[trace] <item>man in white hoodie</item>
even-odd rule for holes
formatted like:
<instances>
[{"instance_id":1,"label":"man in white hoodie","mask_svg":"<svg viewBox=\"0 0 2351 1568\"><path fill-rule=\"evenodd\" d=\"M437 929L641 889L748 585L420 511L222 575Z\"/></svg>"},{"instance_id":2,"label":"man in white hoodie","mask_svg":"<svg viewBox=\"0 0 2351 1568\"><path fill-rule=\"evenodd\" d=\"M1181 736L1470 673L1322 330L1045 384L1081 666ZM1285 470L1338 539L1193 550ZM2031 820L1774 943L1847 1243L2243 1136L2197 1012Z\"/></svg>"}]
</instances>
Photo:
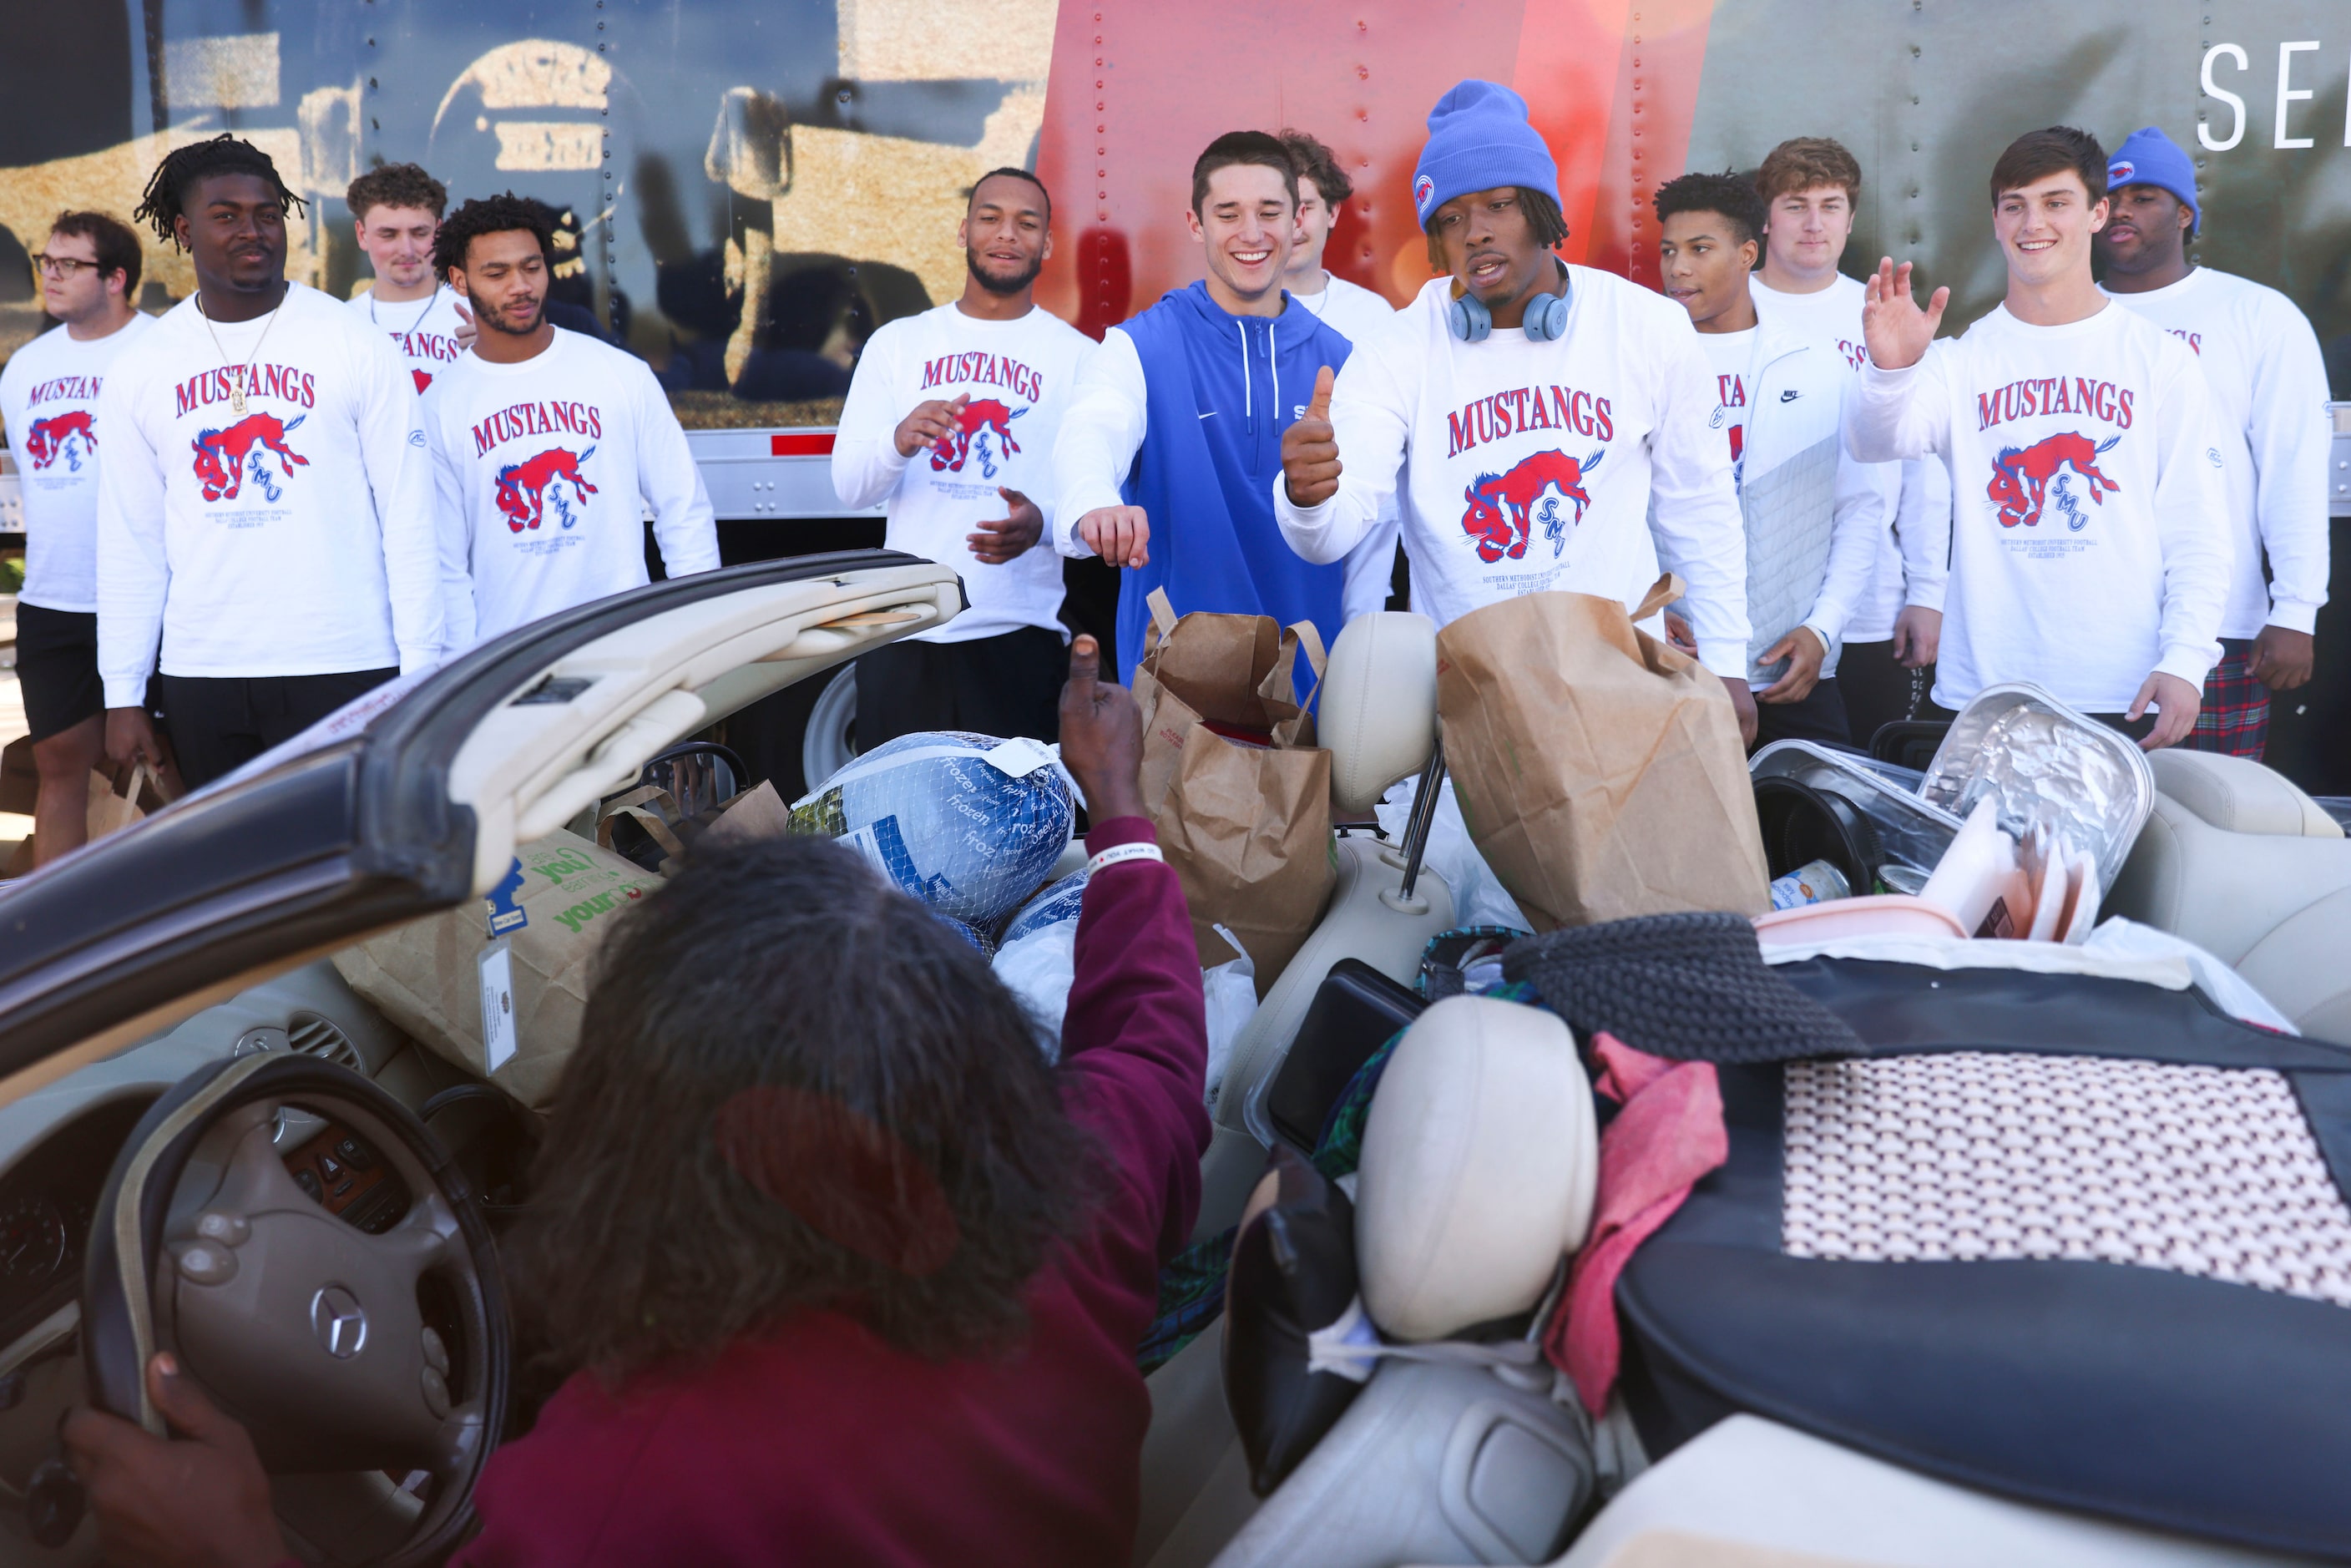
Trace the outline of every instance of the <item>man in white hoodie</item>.
<instances>
[{"instance_id":1,"label":"man in white hoodie","mask_svg":"<svg viewBox=\"0 0 2351 1568\"><path fill-rule=\"evenodd\" d=\"M1355 351L1335 381L1321 376L1308 414L1285 434L1273 510L1284 538L1309 562L1339 561L1369 532L1407 474L1401 509L1415 606L1442 625L1486 603L1548 589L1591 592L1637 604L1666 566L1681 573L1700 660L1723 681L1750 744L1758 719L1750 690L1744 538L1726 444L1712 427L1714 382L1684 310L1617 276L1560 262L1552 248L1563 239L1555 164L1515 91L1473 79L1450 89L1433 110L1412 193L1440 277L1431 281L1390 329Z\"/></svg>"},{"instance_id":2,"label":"man in white hoodie","mask_svg":"<svg viewBox=\"0 0 2351 1568\"><path fill-rule=\"evenodd\" d=\"M2150 750L2181 742L2195 727L2202 681L2216 661L2233 552L2226 526L2224 465L2203 377L2189 348L2100 293L2091 275L2091 238L2108 217L2106 156L2092 135L2061 126L2019 137L1996 162L1990 184L1995 232L2009 267L2006 301L1955 340L1933 342L1949 292L1938 288L1923 310L1911 294L1909 265L1885 259L1868 287L1864 328L1870 361L1846 415L1847 444L1865 462L1947 455L1955 479L1953 534L1934 703L1955 710L1994 684L2033 681L2075 709L2116 724Z\"/></svg>"},{"instance_id":3,"label":"man in white hoodie","mask_svg":"<svg viewBox=\"0 0 2351 1568\"><path fill-rule=\"evenodd\" d=\"M97 580L99 662L108 710L107 751L120 764L161 754L148 712L150 672L183 779L193 788L225 775L384 681L438 661L445 640L430 455L411 373L389 339L337 300L285 278L287 210L298 204L266 153L226 134L177 149L162 162L135 215L190 255L199 287L119 359L101 392Z\"/></svg>"},{"instance_id":4,"label":"man in white hoodie","mask_svg":"<svg viewBox=\"0 0 2351 1568\"><path fill-rule=\"evenodd\" d=\"M1687 173L1660 186L1652 202L1661 225L1659 254L1663 292L1687 309L1716 378L1715 420L1730 453L1745 528L1748 610L1753 628L1748 681L1759 703L1758 744L1788 738L1844 743L1851 738L1836 674L1844 632L1866 590L1887 525L1896 471L1862 465L1844 453L1839 419L1851 372L1834 338L1809 338L1784 319L1761 320L1749 291L1764 219L1762 200L1743 175Z\"/></svg>"}]
</instances>

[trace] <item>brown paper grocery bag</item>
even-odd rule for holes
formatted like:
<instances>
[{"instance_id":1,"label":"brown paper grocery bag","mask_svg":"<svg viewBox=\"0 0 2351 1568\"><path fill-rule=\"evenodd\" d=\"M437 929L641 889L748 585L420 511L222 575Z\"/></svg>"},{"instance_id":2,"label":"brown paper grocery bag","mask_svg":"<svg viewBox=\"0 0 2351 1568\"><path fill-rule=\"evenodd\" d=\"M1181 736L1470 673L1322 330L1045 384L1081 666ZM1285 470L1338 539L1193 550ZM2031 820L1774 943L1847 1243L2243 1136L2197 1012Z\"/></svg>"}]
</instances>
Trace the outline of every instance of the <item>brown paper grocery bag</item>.
<instances>
[{"instance_id":1,"label":"brown paper grocery bag","mask_svg":"<svg viewBox=\"0 0 2351 1568\"><path fill-rule=\"evenodd\" d=\"M1229 961L1232 950L1216 926L1229 928L1251 958L1261 998L1301 946L1326 903L1336 874L1330 819L1330 755L1314 747L1311 712L1295 695L1295 670L1302 655L1318 682L1325 661L1320 638L1310 622L1282 630L1269 617L1195 612L1176 618L1163 591L1154 591L1144 657L1138 664L1134 688L1145 719L1143 788L1165 856L1184 887L1203 967Z\"/></svg>"},{"instance_id":2,"label":"brown paper grocery bag","mask_svg":"<svg viewBox=\"0 0 2351 1568\"><path fill-rule=\"evenodd\" d=\"M1141 780L1144 803L1155 806L1176 771L1190 727L1200 723L1246 743L1289 747L1313 746L1312 715L1295 697L1296 662L1302 653L1318 681L1324 658L1319 635L1310 622L1284 630L1268 616L1200 612L1176 617L1164 589L1154 589L1147 601L1152 619L1132 687L1145 726Z\"/></svg>"},{"instance_id":3,"label":"brown paper grocery bag","mask_svg":"<svg viewBox=\"0 0 2351 1568\"><path fill-rule=\"evenodd\" d=\"M1526 595L1483 607L1452 622L1437 634L1439 710L1446 758L1471 840L1538 931L1674 911L1726 910L1751 915L1769 908L1766 863L1735 711L1721 681L1695 660L1639 631L1634 623L1683 591L1669 573L1632 613L1614 599L1559 591Z\"/></svg>"},{"instance_id":4,"label":"brown paper grocery bag","mask_svg":"<svg viewBox=\"0 0 2351 1568\"><path fill-rule=\"evenodd\" d=\"M86 821L89 839L93 841L138 822L165 803L160 779L153 768L143 760L136 764L120 786L114 785L102 772L92 770Z\"/></svg>"},{"instance_id":5,"label":"brown paper grocery bag","mask_svg":"<svg viewBox=\"0 0 2351 1568\"><path fill-rule=\"evenodd\" d=\"M332 961L342 977L399 1028L438 1054L492 1082L534 1109L547 1109L556 1099L564 1067L579 1040L593 958L616 915L662 884L660 877L576 835L559 830L517 851L519 885L505 900L474 900L394 929L335 955ZM481 960L489 946L493 907L509 946L516 1043L515 1053L493 1070L486 1061L481 1012Z\"/></svg>"}]
</instances>

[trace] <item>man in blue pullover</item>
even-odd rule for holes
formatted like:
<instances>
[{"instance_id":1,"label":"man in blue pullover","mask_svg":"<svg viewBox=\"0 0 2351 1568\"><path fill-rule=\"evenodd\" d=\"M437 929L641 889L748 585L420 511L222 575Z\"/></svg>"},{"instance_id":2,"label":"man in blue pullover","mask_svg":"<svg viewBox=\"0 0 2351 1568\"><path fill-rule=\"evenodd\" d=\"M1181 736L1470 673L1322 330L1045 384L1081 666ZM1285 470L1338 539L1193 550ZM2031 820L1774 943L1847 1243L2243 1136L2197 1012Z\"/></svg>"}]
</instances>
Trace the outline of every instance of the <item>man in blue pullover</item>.
<instances>
[{"instance_id":1,"label":"man in blue pullover","mask_svg":"<svg viewBox=\"0 0 2351 1568\"><path fill-rule=\"evenodd\" d=\"M1217 138L1195 162L1190 218L1192 238L1205 249L1207 276L1111 330L1081 372L1055 445L1054 545L1068 557L1096 555L1123 570L1115 637L1121 678L1131 682L1149 619L1147 595L1165 587L1176 612L1266 613L1282 624L1311 621L1328 646L1342 626L1343 565L1308 563L1287 545L1273 520L1271 497L1284 429L1303 413L1320 371L1344 364L1348 340L1287 297L1280 285L1296 229L1296 170L1283 143L1267 133L1242 131Z\"/></svg>"}]
</instances>

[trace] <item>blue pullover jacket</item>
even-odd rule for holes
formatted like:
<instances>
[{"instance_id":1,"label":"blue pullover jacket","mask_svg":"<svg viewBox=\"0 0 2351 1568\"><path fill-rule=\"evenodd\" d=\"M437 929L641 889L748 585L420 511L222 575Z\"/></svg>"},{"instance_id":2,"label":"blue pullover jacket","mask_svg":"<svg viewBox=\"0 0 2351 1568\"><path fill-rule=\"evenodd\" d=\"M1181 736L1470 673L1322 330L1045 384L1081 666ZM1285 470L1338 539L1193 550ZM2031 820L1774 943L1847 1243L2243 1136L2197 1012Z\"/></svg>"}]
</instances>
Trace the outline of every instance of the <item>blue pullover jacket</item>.
<instances>
[{"instance_id":1,"label":"blue pullover jacket","mask_svg":"<svg viewBox=\"0 0 2351 1568\"><path fill-rule=\"evenodd\" d=\"M1212 301L1204 281L1173 292L1121 327L1135 344L1147 391L1145 435L1121 491L1126 503L1144 508L1151 522L1148 565L1123 572L1115 635L1122 679L1131 685L1150 619L1146 600L1154 588L1165 587L1177 615L1196 611L1268 615L1283 626L1310 620L1328 648L1341 629L1343 564L1310 564L1290 549L1274 521L1270 487L1280 468L1280 434L1306 410L1319 369L1342 367L1351 350L1347 340L1288 298L1279 318L1235 317Z\"/></svg>"}]
</instances>

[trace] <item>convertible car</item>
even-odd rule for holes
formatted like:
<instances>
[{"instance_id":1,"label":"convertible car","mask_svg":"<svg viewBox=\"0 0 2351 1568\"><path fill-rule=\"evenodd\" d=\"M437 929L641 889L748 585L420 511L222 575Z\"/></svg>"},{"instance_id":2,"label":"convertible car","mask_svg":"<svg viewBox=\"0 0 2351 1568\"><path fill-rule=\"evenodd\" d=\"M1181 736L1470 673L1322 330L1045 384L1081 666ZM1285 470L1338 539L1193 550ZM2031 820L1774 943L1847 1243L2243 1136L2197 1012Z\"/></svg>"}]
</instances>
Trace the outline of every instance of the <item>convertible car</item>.
<instances>
[{"instance_id":1,"label":"convertible car","mask_svg":"<svg viewBox=\"0 0 2351 1568\"><path fill-rule=\"evenodd\" d=\"M270 1470L287 1533L307 1558L331 1563L430 1563L460 1540L514 1392L496 1237L533 1139L532 1114L392 1025L328 956L374 934L475 902L506 877L518 847L561 828L591 831L606 800L695 745L721 754L728 718L873 646L961 611L954 572L878 551L790 559L658 583L510 632L0 894L0 1562L94 1561L91 1526L55 1442L59 1415L84 1398L155 1426L141 1368L170 1347L242 1419ZM2257 1560L2269 1553L2351 1549L2339 1475L2351 1367L2328 1301L2293 1297L2294 1321L2273 1351L2209 1358L2120 1413L2095 1405L2107 1385L2012 1356L2011 1418L2029 1432L2070 1399L2119 1446L2095 1471L2043 1485L1981 1457L1983 1430L1920 1438L1949 1413L1923 1396L1890 1414L1739 1368L1786 1370L1788 1338L1825 1333L1856 1343L1851 1301L1753 1242L1759 1204L1776 1216L1779 1100L1726 1068L1733 1160L1645 1250L1617 1293L1626 1312L1626 1394L1597 1416L1522 1346L1540 1334L1565 1243L1582 1236L1592 1209L1590 1096L1552 1015L1515 1002L1464 997L1429 1006L1415 984L1428 940L1454 924L1449 889L1422 864L1426 810L1399 837L1343 826L1330 910L1236 1044L1217 1104L1199 1238L1211 1242L1238 1220L1271 1145L1311 1149L1329 1109L1401 1030L1391 1071L1415 1087L1374 1100L1360 1178L1364 1297L1376 1321L1395 1294L1381 1273L1406 1255L1437 1261L1412 1322L1381 1321L1370 1339L1428 1353L1382 1358L1358 1394L1281 1476L1254 1471L1228 1399L1225 1327L1211 1324L1152 1375L1139 1563L2093 1563ZM2305 1034L2342 1040L2351 842L2289 785L2264 772L2180 765L2132 889L2116 891L2139 916L2279 979L2263 983ZM2351 1060L2332 1044L2248 1029L2218 1013L2184 976L1927 967L1813 954L1789 971L1876 1051L1998 1045L2022 1017L2077 1030L2081 1050L2171 1040L2173 1058L2220 1054L2305 1087L2328 1153L2346 1146L2327 1095ZM1440 768L1427 623L1367 617L1335 647L1322 696L1336 809L1361 822L1390 784ZM1892 1302L1869 1322L1890 1325L1821 1384L1849 1394L1917 1361L1918 1302ZM1695 1307L1719 1278L1777 1311L1725 1323ZM1977 1383L2003 1342L1966 1334L1937 1375ZM2063 1467L2089 1439L2061 1422L2015 1448ZM2158 1480L2234 1451L2193 1495L2144 1502ZM2231 1317L2205 1297L2159 1306L2219 1334ZM1801 1303L1829 1299L1843 1322L1805 1319ZM1568 1105L1556 1125L1530 1122L1528 1106Z\"/></svg>"}]
</instances>

